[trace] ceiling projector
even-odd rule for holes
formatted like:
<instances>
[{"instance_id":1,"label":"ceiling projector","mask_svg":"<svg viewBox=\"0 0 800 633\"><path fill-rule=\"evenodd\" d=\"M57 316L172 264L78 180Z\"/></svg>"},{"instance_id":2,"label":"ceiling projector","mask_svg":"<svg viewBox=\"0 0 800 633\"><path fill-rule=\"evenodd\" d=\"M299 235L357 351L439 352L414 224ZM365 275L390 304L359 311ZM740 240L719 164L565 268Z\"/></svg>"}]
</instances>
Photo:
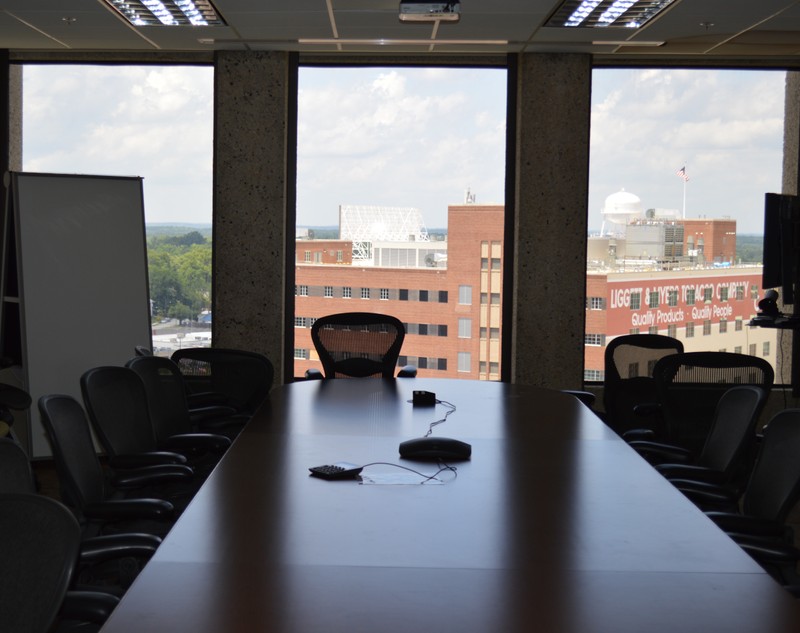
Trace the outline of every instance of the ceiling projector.
<instances>
[{"instance_id":1,"label":"ceiling projector","mask_svg":"<svg viewBox=\"0 0 800 633\"><path fill-rule=\"evenodd\" d=\"M401 21L416 21L420 22L441 21L447 21L454 22L459 20L460 16L460 3L457 1L448 1L432 2L429 0L401 0L399 17Z\"/></svg>"}]
</instances>

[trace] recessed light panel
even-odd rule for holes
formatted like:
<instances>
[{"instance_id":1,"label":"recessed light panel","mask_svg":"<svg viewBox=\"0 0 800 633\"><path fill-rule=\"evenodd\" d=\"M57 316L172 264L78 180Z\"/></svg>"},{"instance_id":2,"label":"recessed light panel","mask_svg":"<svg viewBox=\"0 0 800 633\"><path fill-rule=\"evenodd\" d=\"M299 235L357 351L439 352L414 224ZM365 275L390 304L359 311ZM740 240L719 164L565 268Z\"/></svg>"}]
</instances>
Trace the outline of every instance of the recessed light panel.
<instances>
[{"instance_id":1,"label":"recessed light panel","mask_svg":"<svg viewBox=\"0 0 800 633\"><path fill-rule=\"evenodd\" d=\"M639 28L672 3L675 0L566 0L556 11L547 22L545 26L549 27L620 28Z\"/></svg>"},{"instance_id":2,"label":"recessed light panel","mask_svg":"<svg viewBox=\"0 0 800 633\"><path fill-rule=\"evenodd\" d=\"M103 0L135 26L220 26L226 25L209 0Z\"/></svg>"}]
</instances>

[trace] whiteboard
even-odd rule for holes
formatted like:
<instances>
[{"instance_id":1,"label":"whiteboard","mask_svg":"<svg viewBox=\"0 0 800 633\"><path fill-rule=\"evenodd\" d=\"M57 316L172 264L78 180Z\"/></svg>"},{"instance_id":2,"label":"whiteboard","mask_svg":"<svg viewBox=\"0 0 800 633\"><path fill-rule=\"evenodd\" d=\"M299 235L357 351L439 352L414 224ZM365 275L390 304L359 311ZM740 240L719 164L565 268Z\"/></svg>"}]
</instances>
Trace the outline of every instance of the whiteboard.
<instances>
[{"instance_id":1,"label":"whiteboard","mask_svg":"<svg viewBox=\"0 0 800 633\"><path fill-rule=\"evenodd\" d=\"M151 346L150 312L142 178L26 173L13 173L11 181L16 235L24 384L33 399L30 415L30 437L31 457L49 456L51 452L41 424L37 403L40 396L55 393L71 395L81 402L79 377L90 368L103 365L122 365L133 356L135 345Z\"/></svg>"}]
</instances>

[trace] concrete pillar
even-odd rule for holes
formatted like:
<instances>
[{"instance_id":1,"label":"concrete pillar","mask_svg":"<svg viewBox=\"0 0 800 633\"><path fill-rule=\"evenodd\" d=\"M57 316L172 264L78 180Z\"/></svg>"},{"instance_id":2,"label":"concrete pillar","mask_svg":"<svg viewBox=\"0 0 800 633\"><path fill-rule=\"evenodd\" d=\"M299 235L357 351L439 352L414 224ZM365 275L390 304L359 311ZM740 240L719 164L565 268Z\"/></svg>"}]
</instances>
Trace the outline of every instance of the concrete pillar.
<instances>
[{"instance_id":1,"label":"concrete pillar","mask_svg":"<svg viewBox=\"0 0 800 633\"><path fill-rule=\"evenodd\" d=\"M217 53L215 68L213 252L213 346L251 350L265 354L275 365L277 385L285 381L286 327L294 305L287 305L287 283L293 283L294 269L287 270L287 236L294 237L293 167L296 91L296 76L291 56L281 52L226 52Z\"/></svg>"},{"instance_id":2,"label":"concrete pillar","mask_svg":"<svg viewBox=\"0 0 800 633\"><path fill-rule=\"evenodd\" d=\"M590 116L591 76L591 56L579 54L525 54L520 56L518 66L516 133L515 252L512 333L511 382L558 388L579 388L583 377Z\"/></svg>"}]
</instances>

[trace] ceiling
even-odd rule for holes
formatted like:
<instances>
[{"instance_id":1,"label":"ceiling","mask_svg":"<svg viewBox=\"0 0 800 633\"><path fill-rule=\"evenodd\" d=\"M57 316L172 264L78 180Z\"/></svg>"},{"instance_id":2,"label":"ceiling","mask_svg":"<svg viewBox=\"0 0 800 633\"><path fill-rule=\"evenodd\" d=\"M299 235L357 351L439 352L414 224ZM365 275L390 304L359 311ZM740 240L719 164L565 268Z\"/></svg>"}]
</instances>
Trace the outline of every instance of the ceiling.
<instances>
[{"instance_id":1,"label":"ceiling","mask_svg":"<svg viewBox=\"0 0 800 633\"><path fill-rule=\"evenodd\" d=\"M642 59L705 64L743 63L759 65L800 66L800 0L676 0L662 13L639 29L546 28L542 25L559 4L558 0L461 0L461 20L455 24L401 23L398 18L398 0L212 0L227 25L219 27L132 27L99 0L0 0L0 48L10 50L12 58L24 59L43 54L67 56L77 53L209 53L215 50L292 51L313 54L465 55L569 52L594 54L596 61L610 63Z\"/></svg>"}]
</instances>

